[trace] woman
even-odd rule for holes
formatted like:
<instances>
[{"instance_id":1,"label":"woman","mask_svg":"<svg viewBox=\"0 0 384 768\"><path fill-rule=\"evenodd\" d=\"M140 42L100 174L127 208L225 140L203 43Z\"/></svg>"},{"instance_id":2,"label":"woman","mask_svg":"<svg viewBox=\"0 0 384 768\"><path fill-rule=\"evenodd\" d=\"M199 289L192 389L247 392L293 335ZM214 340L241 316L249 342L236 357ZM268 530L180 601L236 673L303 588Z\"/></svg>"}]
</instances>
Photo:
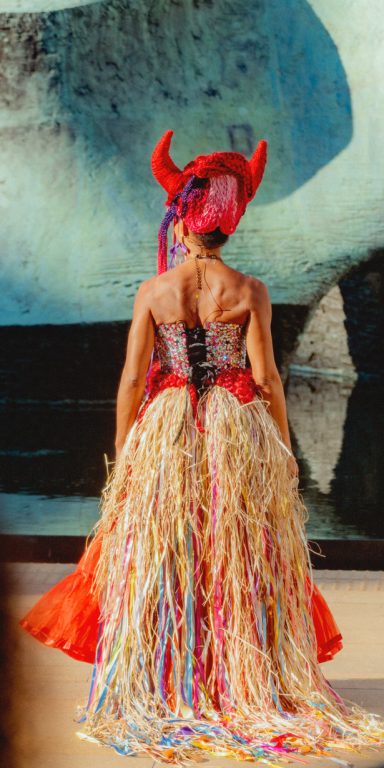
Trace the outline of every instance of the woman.
<instances>
[{"instance_id":1,"label":"woman","mask_svg":"<svg viewBox=\"0 0 384 768\"><path fill-rule=\"evenodd\" d=\"M266 160L266 142L261 140L251 161L235 151L197 157L180 171L168 155L172 132L167 130L152 154L152 172L168 193L166 213L159 231L158 275L142 283L137 293L117 402L116 461L103 492L100 517L76 571L47 592L21 621L21 626L43 642L94 664L88 703L81 712L85 730L78 735L116 749L124 755L147 755L159 761L180 764L201 759L203 753L264 761L273 765L287 753L329 754L335 747L349 749L384 746L384 724L375 715L341 699L321 673L320 664L342 649L342 637L327 604L313 582L304 524L308 514L298 491L298 470L291 448L283 388L274 358L270 327L271 307L266 287L261 281L237 271L223 261L221 248L237 226L262 179ZM175 226L170 264L167 260L167 229L171 223Z\"/></svg>"}]
</instances>

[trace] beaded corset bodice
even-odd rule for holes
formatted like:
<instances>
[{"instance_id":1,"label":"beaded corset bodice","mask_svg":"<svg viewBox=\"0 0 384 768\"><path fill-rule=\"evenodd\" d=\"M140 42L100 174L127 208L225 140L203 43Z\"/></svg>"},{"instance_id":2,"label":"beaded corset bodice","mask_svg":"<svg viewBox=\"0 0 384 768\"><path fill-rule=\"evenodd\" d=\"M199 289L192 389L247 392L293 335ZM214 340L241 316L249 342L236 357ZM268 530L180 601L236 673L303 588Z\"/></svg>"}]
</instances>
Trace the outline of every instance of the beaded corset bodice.
<instances>
[{"instance_id":1,"label":"beaded corset bodice","mask_svg":"<svg viewBox=\"0 0 384 768\"><path fill-rule=\"evenodd\" d=\"M246 367L246 353L245 324L216 321L209 321L203 326L188 328L183 321L168 323L162 323L156 326L155 349L155 354L160 364L161 371L165 373L173 372L181 376L185 376L196 385L198 391L202 390L212 382L217 374L226 369Z\"/></svg>"}]
</instances>

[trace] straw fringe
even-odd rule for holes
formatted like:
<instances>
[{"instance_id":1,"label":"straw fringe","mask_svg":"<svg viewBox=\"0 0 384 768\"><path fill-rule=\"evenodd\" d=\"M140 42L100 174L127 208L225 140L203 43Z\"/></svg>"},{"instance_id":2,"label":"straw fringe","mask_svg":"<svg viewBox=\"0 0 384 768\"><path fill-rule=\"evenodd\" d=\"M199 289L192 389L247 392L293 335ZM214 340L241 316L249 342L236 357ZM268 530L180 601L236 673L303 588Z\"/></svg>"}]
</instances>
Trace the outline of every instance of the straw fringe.
<instances>
[{"instance_id":1,"label":"straw fringe","mask_svg":"<svg viewBox=\"0 0 384 768\"><path fill-rule=\"evenodd\" d=\"M321 672L316 653L316 637L310 610L311 561L304 528L308 515L295 480L289 476L286 453L276 424L260 398L243 405L223 387L213 386L200 399L197 413L205 431L197 430L186 387L169 388L159 393L132 427L120 458L109 476L101 500L101 514L93 532L102 531L102 547L92 589L100 596L102 625L88 704L78 709L85 731L78 736L115 749L125 755L147 755L158 761L184 765L211 755L261 761L279 766L292 754L329 755L332 749L359 751L363 747L374 749L384 745L384 723L377 716L338 696Z\"/></svg>"}]
</instances>

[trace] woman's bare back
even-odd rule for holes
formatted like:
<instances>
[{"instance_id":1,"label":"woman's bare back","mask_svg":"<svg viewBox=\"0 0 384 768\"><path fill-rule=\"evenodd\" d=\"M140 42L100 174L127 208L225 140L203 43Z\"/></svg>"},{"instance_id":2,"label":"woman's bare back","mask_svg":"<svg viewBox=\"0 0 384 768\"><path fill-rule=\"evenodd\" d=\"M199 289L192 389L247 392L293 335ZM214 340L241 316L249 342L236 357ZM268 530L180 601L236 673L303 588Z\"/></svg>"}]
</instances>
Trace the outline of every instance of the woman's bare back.
<instances>
[{"instance_id":1,"label":"woman's bare back","mask_svg":"<svg viewBox=\"0 0 384 768\"><path fill-rule=\"evenodd\" d=\"M197 275L195 259L189 259L184 263L179 265L171 270L148 281L148 300L155 323L184 322L187 327L204 326L207 321L233 322L243 324L249 317L251 311L254 279L230 267L220 260L198 259L201 275L201 290L197 291ZM196 300L196 293L199 295L198 306Z\"/></svg>"},{"instance_id":2,"label":"woman's bare back","mask_svg":"<svg viewBox=\"0 0 384 768\"><path fill-rule=\"evenodd\" d=\"M229 322L244 325L248 357L253 377L269 406L270 413L278 424L285 444L290 450L290 439L283 385L275 362L271 332L271 322L272 310L267 288L261 280L234 270L222 261L199 260L202 277L202 290L198 291L199 301L196 309L197 279L195 262L192 258L168 271L144 281L139 287L135 298L132 321L129 332L126 358L118 391L116 445L118 453L137 414L144 393L147 374L156 335L155 327L163 323L183 322L189 329L204 325L209 321ZM297 465L292 455L292 472L297 475Z\"/></svg>"}]
</instances>

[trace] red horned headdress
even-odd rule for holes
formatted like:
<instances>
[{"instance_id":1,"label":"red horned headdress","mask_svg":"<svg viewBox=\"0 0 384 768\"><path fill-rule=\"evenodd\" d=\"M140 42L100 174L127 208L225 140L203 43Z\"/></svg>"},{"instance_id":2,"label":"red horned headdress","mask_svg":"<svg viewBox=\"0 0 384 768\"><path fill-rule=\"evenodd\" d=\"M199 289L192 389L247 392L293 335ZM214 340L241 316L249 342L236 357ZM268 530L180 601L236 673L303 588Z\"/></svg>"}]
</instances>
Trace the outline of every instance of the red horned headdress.
<instances>
[{"instance_id":1,"label":"red horned headdress","mask_svg":"<svg viewBox=\"0 0 384 768\"><path fill-rule=\"evenodd\" d=\"M229 235L234 232L248 204L253 198L262 179L267 159L267 141L260 140L250 161L240 152L214 152L208 155L199 155L180 170L172 160L169 153L173 130L167 130L157 144L152 154L151 161L153 175L169 195L164 203L169 207L159 229L158 274L167 270L167 229L174 218L183 218L191 232L204 233L212 231L219 227L223 234Z\"/></svg>"}]
</instances>

